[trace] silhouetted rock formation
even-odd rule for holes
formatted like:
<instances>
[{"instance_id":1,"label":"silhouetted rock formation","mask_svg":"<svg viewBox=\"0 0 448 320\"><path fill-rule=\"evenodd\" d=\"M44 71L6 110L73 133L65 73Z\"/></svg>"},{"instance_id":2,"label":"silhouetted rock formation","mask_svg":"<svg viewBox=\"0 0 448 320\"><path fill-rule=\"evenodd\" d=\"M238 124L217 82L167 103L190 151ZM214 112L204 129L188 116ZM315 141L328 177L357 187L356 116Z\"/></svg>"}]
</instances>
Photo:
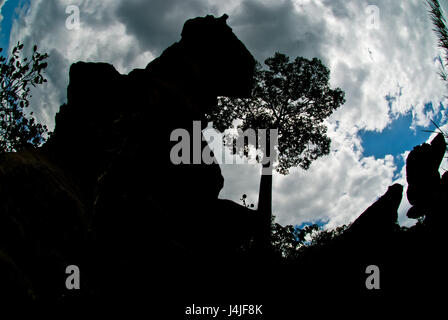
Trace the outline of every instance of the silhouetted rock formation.
<instances>
[{"instance_id":1,"label":"silhouetted rock formation","mask_svg":"<svg viewBox=\"0 0 448 320\"><path fill-rule=\"evenodd\" d=\"M407 216L414 219L426 216L427 222L432 223L443 222L439 219L446 219L446 214L441 213L446 210L446 202L447 196L445 183L446 179L442 180L439 173L439 167L446 150L446 145L443 134L439 133L429 144L425 143L414 148L408 156L406 163L406 169L408 185L407 193L407 197L412 207L408 212Z\"/></svg>"},{"instance_id":2,"label":"silhouetted rock formation","mask_svg":"<svg viewBox=\"0 0 448 320\"><path fill-rule=\"evenodd\" d=\"M359 216L353 223L347 231L355 234L367 236L375 236L378 234L385 234L390 233L396 230L397 226L398 213L397 212L402 198L403 186L399 184L394 184L388 188L387 192Z\"/></svg>"},{"instance_id":3,"label":"silhouetted rock formation","mask_svg":"<svg viewBox=\"0 0 448 320\"><path fill-rule=\"evenodd\" d=\"M253 211L226 200L218 200L218 195L223 185L223 179L218 164L173 165L170 158L170 150L178 141L169 141L173 130L181 128L187 131L192 139L201 139L193 129L193 121L202 121L202 130L205 126L205 112L216 105L218 95L237 97L249 97L252 89L255 60L226 23L227 15L220 18L210 16L188 20L183 28L181 40L167 49L144 69L135 69L127 75L121 75L110 64L77 62L71 66L67 100L56 116L56 129L48 142L40 149L14 154L1 155L0 162L1 187L0 192L2 243L7 243L2 260L9 270L15 270L8 257L29 277L38 297L52 294L61 297L65 267L71 263L79 264L86 260L103 268L120 253L120 257L112 267L115 273L124 264L128 273L139 264L168 264L164 259L175 259L191 253L198 257L218 257L236 253L242 242L250 240L254 217ZM94 246L85 251L81 259L80 254L88 237L92 237ZM41 286L39 277L45 274L48 286ZM207 142L201 141L201 150L207 146ZM189 158L193 164L193 148ZM58 282L57 289L52 284Z\"/></svg>"}]
</instances>

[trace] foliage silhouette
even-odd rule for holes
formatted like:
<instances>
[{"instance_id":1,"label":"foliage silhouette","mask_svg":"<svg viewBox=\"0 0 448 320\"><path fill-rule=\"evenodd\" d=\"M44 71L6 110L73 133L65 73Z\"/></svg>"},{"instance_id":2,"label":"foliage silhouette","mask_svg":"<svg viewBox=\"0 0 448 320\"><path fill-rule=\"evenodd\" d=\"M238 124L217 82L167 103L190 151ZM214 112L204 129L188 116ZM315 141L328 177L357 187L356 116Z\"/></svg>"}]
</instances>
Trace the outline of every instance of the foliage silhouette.
<instances>
[{"instance_id":1,"label":"foliage silhouette","mask_svg":"<svg viewBox=\"0 0 448 320\"><path fill-rule=\"evenodd\" d=\"M237 98L221 97L216 108L208 115L208 119L213 122L214 127L222 132L232 126L232 122L237 119L242 119L242 124L238 127L243 130L250 129L266 129L278 129L278 159L277 171L282 174L287 174L290 168L298 166L306 170L314 160L329 153L330 140L326 135L326 127L323 121L345 102L344 93L340 88L331 89L329 83L330 71L317 57L310 60L298 56L292 63L286 55L277 52L275 55L265 60L268 69L264 70L258 62L255 73L255 85L251 98ZM247 156L249 151L246 144L242 150L232 150Z\"/></svg>"},{"instance_id":2,"label":"foliage silhouette","mask_svg":"<svg viewBox=\"0 0 448 320\"><path fill-rule=\"evenodd\" d=\"M21 52L24 46L19 42L13 49L9 59L0 55L0 152L9 152L22 150L28 146L38 147L45 140L44 136L47 132L47 127L36 122L31 111L29 117L24 113L24 109L29 106L30 90L30 85L34 87L47 81L42 74L47 66L46 60L48 56L46 53L42 54L37 51L37 46L34 46L32 54L30 58L25 57L21 62Z\"/></svg>"},{"instance_id":3,"label":"foliage silhouette","mask_svg":"<svg viewBox=\"0 0 448 320\"><path fill-rule=\"evenodd\" d=\"M434 31L438 38L438 42L439 46L443 51L443 59L440 60L440 65L441 63L439 74L443 81L448 81L448 74L446 70L446 66L448 65L448 29L446 24L446 20L442 9L438 0L426 0L429 10L430 17L435 27Z\"/></svg>"},{"instance_id":4,"label":"foliage silhouette","mask_svg":"<svg viewBox=\"0 0 448 320\"><path fill-rule=\"evenodd\" d=\"M301 254L308 249L313 249L328 246L334 241L340 237L349 226L345 225L340 226L333 229L324 229L316 224L307 225L302 228L290 225L283 226L277 223L273 222L272 227L272 234L271 238L273 250L284 259L293 261L296 260L301 259Z\"/></svg>"},{"instance_id":5,"label":"foliage silhouette","mask_svg":"<svg viewBox=\"0 0 448 320\"><path fill-rule=\"evenodd\" d=\"M270 244L273 251L276 255L282 259L291 260L300 259L300 254L305 250L312 247L321 247L329 245L334 240L342 235L349 225L344 225L331 229L324 229L320 226L316 224L305 225L302 229L297 226L289 225L283 226L275 221L275 217L273 214L271 221L271 231ZM255 204L248 204L247 195L243 194L240 200L245 207L249 208L253 208ZM253 246L249 246L243 249L245 250L249 250L253 249Z\"/></svg>"},{"instance_id":6,"label":"foliage silhouette","mask_svg":"<svg viewBox=\"0 0 448 320\"><path fill-rule=\"evenodd\" d=\"M425 0L429 8L429 14L435 28L433 30L436 34L438 38L438 46L442 49L443 53L443 58L444 59L440 58L440 67L439 74L442 80L446 82L448 81L448 74L446 70L448 63L448 28L446 24L446 19L442 8L438 0ZM432 124L437 128L438 132L444 135L445 139L448 137L447 133L442 130L435 122L431 120ZM425 132L436 132L434 131L422 130Z\"/></svg>"}]
</instances>

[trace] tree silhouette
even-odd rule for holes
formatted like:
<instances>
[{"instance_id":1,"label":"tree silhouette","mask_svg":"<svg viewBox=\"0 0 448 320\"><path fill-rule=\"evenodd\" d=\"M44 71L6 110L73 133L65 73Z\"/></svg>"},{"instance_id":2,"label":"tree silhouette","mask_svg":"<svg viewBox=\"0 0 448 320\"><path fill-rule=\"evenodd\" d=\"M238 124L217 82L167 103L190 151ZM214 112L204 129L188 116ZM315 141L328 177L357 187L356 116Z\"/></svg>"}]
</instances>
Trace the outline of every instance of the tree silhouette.
<instances>
[{"instance_id":1,"label":"tree silhouette","mask_svg":"<svg viewBox=\"0 0 448 320\"><path fill-rule=\"evenodd\" d=\"M223 97L219 99L217 106L208 116L208 120L213 122L213 127L222 132L232 126L232 122L237 119L243 120L238 127L241 132L252 128L257 136L255 143L257 149L259 140L258 129L278 129L278 160L276 164L276 170L281 174L288 174L290 168L298 166L306 170L314 160L329 153L330 147L330 139L326 134L327 129L323 121L335 110L345 102L344 93L340 88L331 89L329 83L330 71L317 57L310 60L298 56L292 63L287 56L277 52L274 56L264 60L268 69L263 69L258 62L255 72L255 82L252 97L247 99ZM258 210L263 216L264 226L269 229L272 213L272 172L261 175ZM227 138L227 145L231 147L233 152L242 155L249 156L249 144L229 144ZM272 163L264 162L263 167L273 169ZM263 154L273 146L266 146ZM264 235L270 234L270 230L265 230ZM271 242L267 238L265 243Z\"/></svg>"},{"instance_id":2,"label":"tree silhouette","mask_svg":"<svg viewBox=\"0 0 448 320\"><path fill-rule=\"evenodd\" d=\"M24 112L24 109L29 106L30 90L30 85L34 86L47 82L42 73L48 64L45 61L48 55L39 53L34 45L30 60L25 57L21 63L21 52L24 44L18 43L13 49L9 59L0 55L0 152L9 152L22 150L27 146L39 146L44 140L44 135L47 131L46 126L37 123L30 112L29 118Z\"/></svg>"}]
</instances>

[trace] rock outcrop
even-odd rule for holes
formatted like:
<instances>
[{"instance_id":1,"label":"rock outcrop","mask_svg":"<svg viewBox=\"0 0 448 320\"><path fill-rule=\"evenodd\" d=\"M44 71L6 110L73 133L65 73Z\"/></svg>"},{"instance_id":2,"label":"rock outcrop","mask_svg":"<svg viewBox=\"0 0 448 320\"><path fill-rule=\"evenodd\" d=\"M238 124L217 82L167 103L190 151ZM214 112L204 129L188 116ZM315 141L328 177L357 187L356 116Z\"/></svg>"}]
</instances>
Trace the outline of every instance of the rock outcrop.
<instances>
[{"instance_id":1,"label":"rock outcrop","mask_svg":"<svg viewBox=\"0 0 448 320\"><path fill-rule=\"evenodd\" d=\"M403 186L399 184L394 184L388 188L387 192L382 196L373 204L367 209L355 220L346 232L356 234L357 237L374 238L372 239L377 240L380 233L383 237L395 231L398 226L398 208L402 200Z\"/></svg>"},{"instance_id":2,"label":"rock outcrop","mask_svg":"<svg viewBox=\"0 0 448 320\"><path fill-rule=\"evenodd\" d=\"M447 219L446 208L446 200L448 195L446 191L447 188L446 181L448 177L446 172L441 179L439 172L439 168L446 151L446 143L444 139L443 134L439 133L429 144L425 143L415 147L408 156L406 163L406 171L408 184L407 197L412 206L407 215L410 218L418 219L416 218L426 217L426 221L434 225L442 223L442 219Z\"/></svg>"},{"instance_id":3,"label":"rock outcrop","mask_svg":"<svg viewBox=\"0 0 448 320\"><path fill-rule=\"evenodd\" d=\"M76 63L71 66L67 100L56 116L55 131L47 143L40 149L0 156L0 266L21 281L14 282L17 288L22 288L18 294L39 300L58 300L67 295L65 285L65 267L71 264L83 265L86 277L103 278L94 287L103 286L102 293L118 285L110 284L109 277L120 273L135 274L136 269L151 265L162 270L171 261L192 255L206 259L235 253L243 241L249 241L255 212L231 202L217 199L223 184L223 180L218 163L173 164L170 158L170 150L178 141L171 141L171 134L176 129L183 129L193 138L199 140L201 151L208 146L193 130L193 121L200 121L205 128L205 113L216 105L218 96L248 97L252 89L255 60L226 23L227 15L220 18L210 16L188 20L183 27L181 40L167 49L144 69L135 69L127 75L119 74L113 66L105 63ZM124 277L120 280L126 288L136 289L138 285L127 286L128 278ZM193 163L193 144L191 140L190 159ZM97 288L88 287L84 293Z\"/></svg>"}]
</instances>

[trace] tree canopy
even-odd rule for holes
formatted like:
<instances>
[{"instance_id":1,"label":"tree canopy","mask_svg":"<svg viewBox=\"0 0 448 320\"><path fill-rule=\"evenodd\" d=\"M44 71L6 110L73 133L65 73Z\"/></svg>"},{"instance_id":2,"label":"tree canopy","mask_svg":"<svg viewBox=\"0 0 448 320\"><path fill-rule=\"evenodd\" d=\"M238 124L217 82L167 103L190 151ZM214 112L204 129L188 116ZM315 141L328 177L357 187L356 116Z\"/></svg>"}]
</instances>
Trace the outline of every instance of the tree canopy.
<instances>
[{"instance_id":1,"label":"tree canopy","mask_svg":"<svg viewBox=\"0 0 448 320\"><path fill-rule=\"evenodd\" d=\"M30 85L35 87L47 81L42 74L47 65L45 61L48 55L39 53L35 45L30 58L25 57L22 61L21 52L23 48L23 44L19 43L13 49L11 55L7 58L0 55L0 152L9 152L22 150L27 146L38 147L44 140L44 136L47 131L46 126L37 123L32 114L26 115L24 111L29 105L30 93Z\"/></svg>"},{"instance_id":2,"label":"tree canopy","mask_svg":"<svg viewBox=\"0 0 448 320\"><path fill-rule=\"evenodd\" d=\"M236 98L222 97L218 100L218 104L208 116L208 120L213 122L213 126L221 132L232 126L232 122L237 119L242 119L241 130L278 129L278 164L276 170L282 174L287 174L290 168L298 166L306 170L314 160L329 153L330 147L330 138L326 135L327 129L323 121L335 110L345 102L344 93L340 88L332 89L329 84L330 71L317 57L311 60L301 57L297 57L291 62L287 55L276 52L274 56L265 60L266 70L258 62L255 72L255 82L252 98ZM233 150L248 155L248 149L244 148L243 150Z\"/></svg>"}]
</instances>

